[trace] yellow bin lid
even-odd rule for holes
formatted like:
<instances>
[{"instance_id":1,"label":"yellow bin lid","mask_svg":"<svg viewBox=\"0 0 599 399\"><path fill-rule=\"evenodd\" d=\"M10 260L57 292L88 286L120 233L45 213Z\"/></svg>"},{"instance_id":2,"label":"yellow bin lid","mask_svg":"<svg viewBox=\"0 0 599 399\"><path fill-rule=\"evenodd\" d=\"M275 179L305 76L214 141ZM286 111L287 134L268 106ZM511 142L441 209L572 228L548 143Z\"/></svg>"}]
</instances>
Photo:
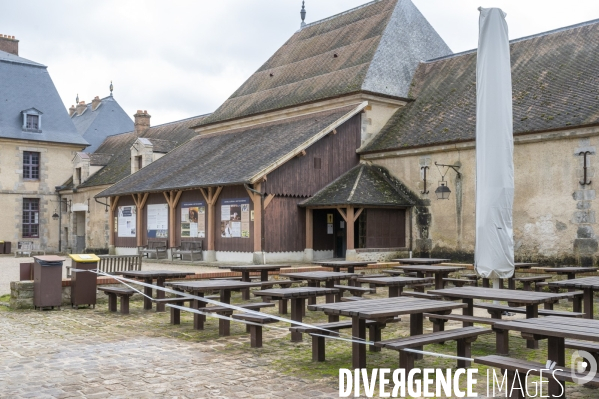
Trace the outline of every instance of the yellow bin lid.
<instances>
[{"instance_id":1,"label":"yellow bin lid","mask_svg":"<svg viewBox=\"0 0 599 399\"><path fill-rule=\"evenodd\" d=\"M82 263L92 263L100 261L100 258L94 254L69 254L69 255L75 262Z\"/></svg>"}]
</instances>

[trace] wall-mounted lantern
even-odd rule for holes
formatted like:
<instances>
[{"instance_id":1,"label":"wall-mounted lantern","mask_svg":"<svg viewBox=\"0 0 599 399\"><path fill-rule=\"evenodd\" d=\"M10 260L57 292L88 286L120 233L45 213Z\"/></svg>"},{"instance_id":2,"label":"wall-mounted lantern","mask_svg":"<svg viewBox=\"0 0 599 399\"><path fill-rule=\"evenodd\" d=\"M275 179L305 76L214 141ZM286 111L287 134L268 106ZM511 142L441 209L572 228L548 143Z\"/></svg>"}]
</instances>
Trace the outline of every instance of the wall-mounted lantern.
<instances>
[{"instance_id":1,"label":"wall-mounted lantern","mask_svg":"<svg viewBox=\"0 0 599 399\"><path fill-rule=\"evenodd\" d=\"M54 220L58 220L59 218L59 216L56 209L55 210L52 216L53 221Z\"/></svg>"},{"instance_id":2,"label":"wall-mounted lantern","mask_svg":"<svg viewBox=\"0 0 599 399\"><path fill-rule=\"evenodd\" d=\"M451 191L448 186L444 178L447 173L449 169L453 169L456 173L458 178L462 177L460 173L457 169L461 166L457 165L449 165L439 164L435 161L435 165L438 169L442 177L442 179L438 187L435 191L438 200L444 199L448 200L451 193ZM442 173L440 167L446 167L445 173Z\"/></svg>"}]
</instances>

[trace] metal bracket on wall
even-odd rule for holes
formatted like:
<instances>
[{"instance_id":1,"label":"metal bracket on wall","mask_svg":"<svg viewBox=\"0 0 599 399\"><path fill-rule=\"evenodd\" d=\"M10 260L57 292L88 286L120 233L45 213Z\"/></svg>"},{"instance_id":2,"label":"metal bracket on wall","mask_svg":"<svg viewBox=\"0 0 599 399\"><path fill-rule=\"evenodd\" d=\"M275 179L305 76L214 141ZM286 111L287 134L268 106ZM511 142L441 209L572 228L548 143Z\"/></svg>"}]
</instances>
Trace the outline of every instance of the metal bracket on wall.
<instances>
[{"instance_id":1,"label":"metal bracket on wall","mask_svg":"<svg viewBox=\"0 0 599 399\"><path fill-rule=\"evenodd\" d=\"M593 182L592 181L588 181L587 183L587 155L589 155L592 153L589 151L583 151L585 152L581 152L577 155L582 156L580 155L584 156L583 171L584 175L583 177L583 181L578 182L583 186L587 185L589 185Z\"/></svg>"},{"instance_id":2,"label":"metal bracket on wall","mask_svg":"<svg viewBox=\"0 0 599 399\"><path fill-rule=\"evenodd\" d=\"M421 191L421 194L428 194L429 192L427 189L427 177L426 172L427 174L427 169L429 169L429 167L428 166L425 166L421 167L421 170L424 170L424 175L423 179L424 183L424 191Z\"/></svg>"}]
</instances>

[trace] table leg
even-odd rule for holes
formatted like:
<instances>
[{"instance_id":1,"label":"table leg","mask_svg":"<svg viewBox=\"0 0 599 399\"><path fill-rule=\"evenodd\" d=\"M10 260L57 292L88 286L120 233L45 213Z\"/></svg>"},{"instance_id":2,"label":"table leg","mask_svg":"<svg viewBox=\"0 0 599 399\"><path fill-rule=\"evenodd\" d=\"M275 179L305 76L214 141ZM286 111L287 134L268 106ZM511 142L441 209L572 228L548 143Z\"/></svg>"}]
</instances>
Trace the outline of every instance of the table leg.
<instances>
[{"instance_id":1,"label":"table leg","mask_svg":"<svg viewBox=\"0 0 599 399\"><path fill-rule=\"evenodd\" d=\"M354 266L350 266L347 268L348 272L349 273L353 273L355 272L355 268Z\"/></svg>"},{"instance_id":2,"label":"table leg","mask_svg":"<svg viewBox=\"0 0 599 399\"><path fill-rule=\"evenodd\" d=\"M327 294L325 295L326 301L326 303L335 303L335 296L338 294ZM335 281L333 280L326 280L325 285L326 288L334 289ZM316 297L313 298L316 299Z\"/></svg>"},{"instance_id":3,"label":"table leg","mask_svg":"<svg viewBox=\"0 0 599 399\"><path fill-rule=\"evenodd\" d=\"M496 350L497 354L505 356L509 355L509 330L501 329L494 329L496 336Z\"/></svg>"},{"instance_id":4,"label":"table leg","mask_svg":"<svg viewBox=\"0 0 599 399\"><path fill-rule=\"evenodd\" d=\"M401 295L403 291L403 287L401 286L389 286L389 298L402 296Z\"/></svg>"},{"instance_id":5,"label":"table leg","mask_svg":"<svg viewBox=\"0 0 599 399\"><path fill-rule=\"evenodd\" d=\"M487 278L483 278L482 280L482 284L483 288L490 288L490 280Z\"/></svg>"},{"instance_id":6,"label":"table leg","mask_svg":"<svg viewBox=\"0 0 599 399\"><path fill-rule=\"evenodd\" d=\"M249 288L245 288L241 290L243 300L249 300L250 298L250 290ZM242 277L241 281L244 282L250 282L250 272L248 271L242 271Z\"/></svg>"},{"instance_id":7,"label":"table leg","mask_svg":"<svg viewBox=\"0 0 599 399\"><path fill-rule=\"evenodd\" d=\"M531 291L531 282L529 281L523 281L523 290L526 291ZM513 279L510 279L510 283L512 280ZM515 284L514 287L513 289L515 289ZM512 289L511 287L510 289Z\"/></svg>"},{"instance_id":8,"label":"table leg","mask_svg":"<svg viewBox=\"0 0 599 399\"><path fill-rule=\"evenodd\" d=\"M144 310L151 310L152 308L152 299L153 291L151 287L144 287ZM144 281L147 284L152 284L152 278L145 278Z\"/></svg>"},{"instance_id":9,"label":"table leg","mask_svg":"<svg viewBox=\"0 0 599 399\"><path fill-rule=\"evenodd\" d=\"M444 288L444 284L443 277L444 277L443 273L434 273L435 283L435 289L439 290Z\"/></svg>"},{"instance_id":10,"label":"table leg","mask_svg":"<svg viewBox=\"0 0 599 399\"><path fill-rule=\"evenodd\" d=\"M538 316L538 304L534 304L532 305L527 305L526 308L526 318L537 318ZM539 345L538 344L538 340L531 339L533 340L527 340L527 348L532 349L538 349Z\"/></svg>"},{"instance_id":11,"label":"table leg","mask_svg":"<svg viewBox=\"0 0 599 399\"><path fill-rule=\"evenodd\" d=\"M355 369L359 369L366 368L366 345L361 342L352 342L352 367ZM362 340L366 340L366 327L365 320L356 316L352 318L352 335L355 339L357 338Z\"/></svg>"},{"instance_id":12,"label":"table leg","mask_svg":"<svg viewBox=\"0 0 599 399\"><path fill-rule=\"evenodd\" d=\"M291 298L291 320L299 322L302 322L303 316L303 310L305 306L305 298ZM302 342L302 333L292 332L291 335L291 342Z\"/></svg>"},{"instance_id":13,"label":"table leg","mask_svg":"<svg viewBox=\"0 0 599 399\"><path fill-rule=\"evenodd\" d=\"M572 298L573 304L573 312L582 312L582 306L583 298L579 296L577 296Z\"/></svg>"},{"instance_id":14,"label":"table leg","mask_svg":"<svg viewBox=\"0 0 599 399\"><path fill-rule=\"evenodd\" d=\"M473 298L465 298L461 301L468 306L462 309L462 314L466 316L473 316ZM470 322L463 322L463 327L472 327L474 323Z\"/></svg>"},{"instance_id":15,"label":"table leg","mask_svg":"<svg viewBox=\"0 0 599 399\"><path fill-rule=\"evenodd\" d=\"M269 271L267 270L262 270L261 269L260 274L261 281L268 281Z\"/></svg>"},{"instance_id":16,"label":"table leg","mask_svg":"<svg viewBox=\"0 0 599 399\"><path fill-rule=\"evenodd\" d=\"M203 330L204 328L204 324L206 317L205 315L201 315L196 313L194 313L194 329L199 330ZM193 299L192 304L191 303L193 309L199 309L205 307L205 302L198 300ZM193 296L204 297L204 292L196 292L191 294L195 295Z\"/></svg>"},{"instance_id":17,"label":"table leg","mask_svg":"<svg viewBox=\"0 0 599 399\"><path fill-rule=\"evenodd\" d=\"M230 320L219 319L219 336L229 336L230 334ZM229 290L224 289L220 291L220 302L224 303L229 304L230 302L231 291Z\"/></svg>"},{"instance_id":18,"label":"table leg","mask_svg":"<svg viewBox=\"0 0 599 399\"><path fill-rule=\"evenodd\" d=\"M589 288L585 288L584 290L583 288L584 296L584 307L585 317L588 319L593 319L594 317L593 302L593 289Z\"/></svg>"},{"instance_id":19,"label":"table leg","mask_svg":"<svg viewBox=\"0 0 599 399\"><path fill-rule=\"evenodd\" d=\"M515 273L514 276L508 278L508 289L513 290L517 289L516 288ZM528 288L527 290L525 285L525 290L528 291L530 291L530 284L528 281Z\"/></svg>"},{"instance_id":20,"label":"table leg","mask_svg":"<svg viewBox=\"0 0 599 399\"><path fill-rule=\"evenodd\" d=\"M369 332L369 340L373 342L377 342L382 340L382 329L385 325L386 324L382 324L376 323L378 324L372 324L368 326ZM372 352L379 352L383 349L381 347L377 347L373 345L369 345L369 351Z\"/></svg>"},{"instance_id":21,"label":"table leg","mask_svg":"<svg viewBox=\"0 0 599 399\"><path fill-rule=\"evenodd\" d=\"M308 298L308 305L312 305L316 304L316 296L315 296ZM318 287L319 285L320 284L316 281L308 281L308 287Z\"/></svg>"},{"instance_id":22,"label":"table leg","mask_svg":"<svg viewBox=\"0 0 599 399\"><path fill-rule=\"evenodd\" d=\"M410 315L410 336L415 336L423 334L423 313L416 313ZM422 359L422 354L414 354L414 359ZM415 347L414 349L418 350L422 350L422 347Z\"/></svg>"},{"instance_id":23,"label":"table leg","mask_svg":"<svg viewBox=\"0 0 599 399\"><path fill-rule=\"evenodd\" d=\"M552 361L556 362L556 368L560 368L565 369L565 339L557 337L548 337L548 359ZM553 378L549 378L548 391L549 397L558 398L565 398L565 387L563 383L558 381Z\"/></svg>"},{"instance_id":24,"label":"table leg","mask_svg":"<svg viewBox=\"0 0 599 399\"><path fill-rule=\"evenodd\" d=\"M156 308L156 312L165 312L165 304L163 303L157 303ZM165 279L164 277L158 277L157 280L156 285L160 287L164 287ZM161 290L157 290L157 299L164 299L165 297L165 291Z\"/></svg>"}]
</instances>

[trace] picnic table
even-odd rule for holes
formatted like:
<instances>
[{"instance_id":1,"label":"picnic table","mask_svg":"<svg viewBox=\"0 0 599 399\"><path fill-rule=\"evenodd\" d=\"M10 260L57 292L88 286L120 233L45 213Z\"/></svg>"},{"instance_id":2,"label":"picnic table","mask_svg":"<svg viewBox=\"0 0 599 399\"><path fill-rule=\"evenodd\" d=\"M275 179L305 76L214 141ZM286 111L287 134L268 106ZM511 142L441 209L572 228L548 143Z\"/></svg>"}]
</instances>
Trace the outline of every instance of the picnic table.
<instances>
[{"instance_id":1,"label":"picnic table","mask_svg":"<svg viewBox=\"0 0 599 399\"><path fill-rule=\"evenodd\" d=\"M246 282L251 282L250 275L251 272L260 272L260 281L268 281L268 275L269 271L279 271L283 268L288 268L292 265L243 265L241 266L219 266L219 268L224 269L229 269L234 272L241 272L242 276L241 281ZM242 290L242 299L246 300L250 299L249 289L245 290Z\"/></svg>"},{"instance_id":2,"label":"picnic table","mask_svg":"<svg viewBox=\"0 0 599 399\"><path fill-rule=\"evenodd\" d=\"M187 276L196 274L193 272L180 272L164 270L140 271L142 270L132 270L130 271L119 271L113 273L128 278L134 278L140 280L147 284L152 284L155 279L156 281L156 285L160 287L165 287L165 280L171 278L184 278ZM152 310L152 287L144 287L144 310ZM165 304L161 303L156 303L156 312L165 312ZM157 299L165 299L165 292L161 290L157 290Z\"/></svg>"},{"instance_id":3,"label":"picnic table","mask_svg":"<svg viewBox=\"0 0 599 399\"><path fill-rule=\"evenodd\" d=\"M302 322L304 314L305 304L305 300L312 298L316 299L317 296L330 295L334 295L338 293L338 290L333 288L311 287L292 287L294 288L278 289L274 289L262 290L253 292L254 295L272 298L276 298L280 300L285 300L289 299L291 302L291 320L299 322ZM302 342L302 333L291 332L291 342ZM333 319L329 318L329 321L338 321L338 317Z\"/></svg>"},{"instance_id":4,"label":"picnic table","mask_svg":"<svg viewBox=\"0 0 599 399\"><path fill-rule=\"evenodd\" d=\"M463 315L468 316L474 316L474 299L500 301L507 302L510 307L526 306L526 318L538 318L538 305L542 303L554 302L564 298L570 298L574 296L573 294L565 294L549 293L514 290L500 290L491 288L477 287L456 287L454 288L442 289L429 291L430 293L440 295L447 298L454 299L461 299L466 306L463 310ZM538 349L538 340L531 339L527 341L527 347L533 349ZM502 342L497 341L498 347L504 346L507 351L508 345L508 336L506 333ZM464 322L463 325L465 327L474 325L470 322Z\"/></svg>"},{"instance_id":5,"label":"picnic table","mask_svg":"<svg viewBox=\"0 0 599 399\"><path fill-rule=\"evenodd\" d=\"M219 291L220 295L220 302L230 305L231 292L261 286L261 282L242 282L234 280L204 280L200 281L178 282L170 282L165 284L175 290L188 292L192 295L196 296L203 297L206 292ZM229 335L230 327L230 320L219 319L219 335L224 336ZM198 314L194 314L194 328L198 330L202 330L204 326L205 316ZM198 309L206 307L203 301L200 305L201 300L192 300L191 308Z\"/></svg>"},{"instance_id":6,"label":"picnic table","mask_svg":"<svg viewBox=\"0 0 599 399\"><path fill-rule=\"evenodd\" d=\"M404 287L416 284L421 284L431 282L429 281L433 279L429 277L413 278L415 277L388 277L366 278L358 278L357 281L359 283L366 283L373 284L376 286L385 286L389 287L389 298L402 296L401 295Z\"/></svg>"},{"instance_id":7,"label":"picnic table","mask_svg":"<svg viewBox=\"0 0 599 399\"><path fill-rule=\"evenodd\" d=\"M321 282L324 281L326 288L334 288L334 285L339 283L340 279L348 279L359 275L354 273L336 272L330 272L319 271L315 272L308 272L288 273L280 274L281 276L289 278L293 280L305 280L308 282L308 286L313 287L319 287ZM326 295L326 302L331 303L335 302L335 293L330 293ZM307 299L309 304L314 304L316 300L315 295Z\"/></svg>"},{"instance_id":8,"label":"picnic table","mask_svg":"<svg viewBox=\"0 0 599 399\"><path fill-rule=\"evenodd\" d=\"M582 289L583 293L583 301L585 317L588 319L594 319L594 291L599 291L599 277L586 277L582 278L563 280L549 283L550 288L551 287L574 289Z\"/></svg>"},{"instance_id":9,"label":"picnic table","mask_svg":"<svg viewBox=\"0 0 599 399\"><path fill-rule=\"evenodd\" d=\"M512 277L507 278L508 282L508 289L515 290L516 288L515 272L518 271L532 268L532 267L537 265L537 263L528 263L518 262L513 264L515 269ZM482 278L482 284L484 288L490 288L490 278ZM500 289L504 289L503 283L503 279L500 279Z\"/></svg>"},{"instance_id":10,"label":"picnic table","mask_svg":"<svg viewBox=\"0 0 599 399\"><path fill-rule=\"evenodd\" d=\"M392 259L393 262L398 262L403 264L414 265L431 265L451 261L450 259L432 258L401 258L397 259Z\"/></svg>"},{"instance_id":11,"label":"picnic table","mask_svg":"<svg viewBox=\"0 0 599 399\"><path fill-rule=\"evenodd\" d=\"M377 263L370 261L315 261L311 263L327 267L332 268L334 272L340 272L344 269L346 269L348 273L354 273L356 267L361 267L366 266L370 264Z\"/></svg>"},{"instance_id":12,"label":"picnic table","mask_svg":"<svg viewBox=\"0 0 599 399\"><path fill-rule=\"evenodd\" d=\"M565 350L567 338L573 338L577 340L599 342L599 321L586 319L576 319L552 316L542 318L509 321L496 323L494 327L498 335L508 335L509 331L518 331L524 334L533 335L538 339L548 339L548 359L556 363L556 368L564 371L556 371L557 379L549 377L548 392L548 397L565 398L565 385L556 379L562 380L571 381L571 368L566 366ZM505 366L516 362L523 363L517 359L513 359L499 356L486 356L481 358L476 358L475 362L495 367L505 368ZM528 371L525 367L521 367L523 375ZM540 365L533 364L530 369L536 368ZM502 351L498 348L499 354L508 354ZM598 383L596 376L593 383Z\"/></svg>"},{"instance_id":13,"label":"picnic table","mask_svg":"<svg viewBox=\"0 0 599 399\"><path fill-rule=\"evenodd\" d=\"M451 273L465 269L465 267L459 266L451 266L429 265L401 265L399 266L395 266L394 269L401 269L408 272L416 272L417 276L421 278L430 273L434 275L435 285L435 289L443 289L445 286L445 281L442 279Z\"/></svg>"},{"instance_id":14,"label":"picnic table","mask_svg":"<svg viewBox=\"0 0 599 399\"><path fill-rule=\"evenodd\" d=\"M383 323L401 315L410 315L410 336L423 335L423 314L445 312L466 307L466 305L447 301L434 300L405 297L397 297L393 298L377 299L352 302L345 302L317 305L309 305L307 309L321 311L328 315L352 317L352 335L354 340L366 340L366 320L375 320ZM366 347L364 343L352 342L352 368L357 369L366 368Z\"/></svg>"},{"instance_id":15,"label":"picnic table","mask_svg":"<svg viewBox=\"0 0 599 399\"><path fill-rule=\"evenodd\" d=\"M541 269L546 273L555 273L558 275L566 275L568 279L575 279L577 274L595 272L599 271L599 268L593 267L576 267L578 266L573 267L569 266L570 267L547 267Z\"/></svg>"}]
</instances>

